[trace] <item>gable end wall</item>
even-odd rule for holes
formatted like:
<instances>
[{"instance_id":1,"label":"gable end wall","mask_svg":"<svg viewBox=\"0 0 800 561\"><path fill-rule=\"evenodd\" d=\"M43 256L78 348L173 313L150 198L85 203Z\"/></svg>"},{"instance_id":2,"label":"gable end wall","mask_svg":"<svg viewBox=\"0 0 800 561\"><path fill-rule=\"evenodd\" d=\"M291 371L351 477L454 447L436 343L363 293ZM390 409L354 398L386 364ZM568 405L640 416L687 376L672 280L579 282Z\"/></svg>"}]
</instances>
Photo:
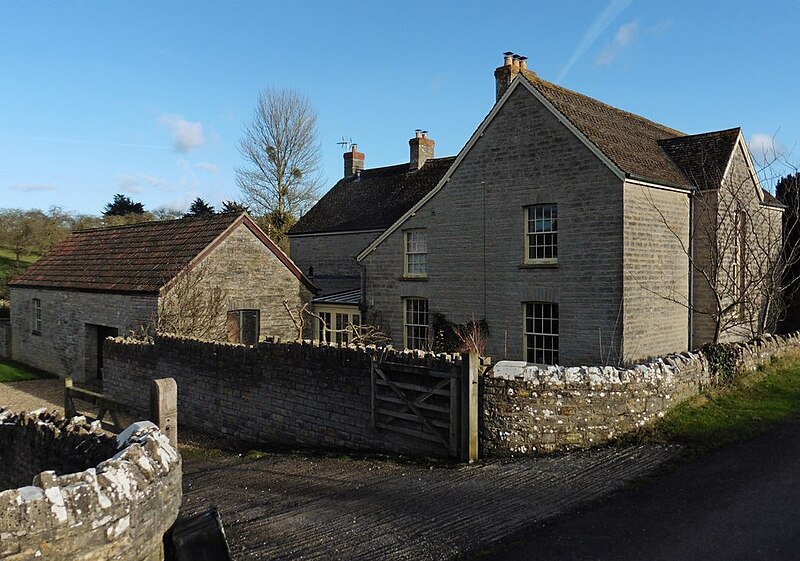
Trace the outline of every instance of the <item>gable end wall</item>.
<instances>
[{"instance_id":1,"label":"gable end wall","mask_svg":"<svg viewBox=\"0 0 800 561\"><path fill-rule=\"evenodd\" d=\"M442 189L363 260L367 277L367 305L388 325L395 345L403 345L403 297L428 297L430 313L441 312L454 323L486 318L491 333L487 352L494 360L523 358L523 301L543 301L559 303L561 362L567 364L596 363L601 355L599 340L603 340L603 354L619 352L623 327L618 322L622 293L622 181L524 88L517 87ZM557 268L524 268L524 207L544 203L557 203L559 216L559 262ZM428 279L423 281L402 280L404 229L428 228Z\"/></svg>"}]
</instances>

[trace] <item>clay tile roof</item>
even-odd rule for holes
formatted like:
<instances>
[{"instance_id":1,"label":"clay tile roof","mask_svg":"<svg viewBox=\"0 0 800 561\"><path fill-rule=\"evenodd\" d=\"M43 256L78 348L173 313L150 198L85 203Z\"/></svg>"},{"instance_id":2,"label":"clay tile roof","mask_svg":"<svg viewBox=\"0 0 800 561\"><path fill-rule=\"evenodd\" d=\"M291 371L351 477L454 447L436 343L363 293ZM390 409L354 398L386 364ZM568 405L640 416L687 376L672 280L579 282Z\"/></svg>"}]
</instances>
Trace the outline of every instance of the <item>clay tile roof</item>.
<instances>
[{"instance_id":1,"label":"clay tile roof","mask_svg":"<svg viewBox=\"0 0 800 561\"><path fill-rule=\"evenodd\" d=\"M209 217L150 222L116 227L93 229L74 232L14 280L8 286L53 288L111 292L155 294L197 255L230 227L242 215L232 214L222 214Z\"/></svg>"},{"instance_id":2,"label":"clay tile roof","mask_svg":"<svg viewBox=\"0 0 800 561\"><path fill-rule=\"evenodd\" d=\"M346 177L337 182L289 231L290 235L314 233L373 230L383 230L389 227L437 185L455 159L454 157L428 159L420 170L411 171L408 163L392 166L362 170L359 176Z\"/></svg>"}]
</instances>

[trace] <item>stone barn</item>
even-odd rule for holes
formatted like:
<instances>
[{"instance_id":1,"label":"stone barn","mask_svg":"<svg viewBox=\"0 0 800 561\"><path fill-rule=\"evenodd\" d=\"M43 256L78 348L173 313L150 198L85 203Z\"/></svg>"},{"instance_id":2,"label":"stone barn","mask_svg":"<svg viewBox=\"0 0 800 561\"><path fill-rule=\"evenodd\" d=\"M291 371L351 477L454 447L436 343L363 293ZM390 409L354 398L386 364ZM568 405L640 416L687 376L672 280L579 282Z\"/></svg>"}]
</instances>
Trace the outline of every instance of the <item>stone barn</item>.
<instances>
[{"instance_id":1,"label":"stone barn","mask_svg":"<svg viewBox=\"0 0 800 561\"><path fill-rule=\"evenodd\" d=\"M295 327L285 305L295 309L311 299L317 288L246 213L153 222L75 232L9 284L11 304L11 358L43 370L85 381L102 380L102 343L106 337L158 330L204 339L252 344L270 334L294 339Z\"/></svg>"}]
</instances>

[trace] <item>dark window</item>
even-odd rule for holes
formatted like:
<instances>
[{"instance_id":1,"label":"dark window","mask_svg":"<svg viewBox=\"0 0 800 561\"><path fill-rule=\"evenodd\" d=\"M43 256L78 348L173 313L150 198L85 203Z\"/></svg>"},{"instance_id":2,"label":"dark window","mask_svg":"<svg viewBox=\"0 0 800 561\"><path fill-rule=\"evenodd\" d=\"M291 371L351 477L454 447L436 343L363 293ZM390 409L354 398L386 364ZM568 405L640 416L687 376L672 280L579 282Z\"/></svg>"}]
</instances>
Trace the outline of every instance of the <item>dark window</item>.
<instances>
[{"instance_id":1,"label":"dark window","mask_svg":"<svg viewBox=\"0 0 800 561\"><path fill-rule=\"evenodd\" d=\"M557 214L557 206L552 204L527 207L526 218L526 262L547 261L556 261L558 253L557 240L558 233Z\"/></svg>"},{"instance_id":2,"label":"dark window","mask_svg":"<svg viewBox=\"0 0 800 561\"><path fill-rule=\"evenodd\" d=\"M527 362L550 365L557 364L559 359L559 315L558 304L542 302L526 302L524 306L524 322L525 358Z\"/></svg>"},{"instance_id":3,"label":"dark window","mask_svg":"<svg viewBox=\"0 0 800 561\"><path fill-rule=\"evenodd\" d=\"M227 315L228 335L228 340L231 342L240 343L248 345L256 345L259 339L260 325L260 310L254 309L230 310Z\"/></svg>"}]
</instances>

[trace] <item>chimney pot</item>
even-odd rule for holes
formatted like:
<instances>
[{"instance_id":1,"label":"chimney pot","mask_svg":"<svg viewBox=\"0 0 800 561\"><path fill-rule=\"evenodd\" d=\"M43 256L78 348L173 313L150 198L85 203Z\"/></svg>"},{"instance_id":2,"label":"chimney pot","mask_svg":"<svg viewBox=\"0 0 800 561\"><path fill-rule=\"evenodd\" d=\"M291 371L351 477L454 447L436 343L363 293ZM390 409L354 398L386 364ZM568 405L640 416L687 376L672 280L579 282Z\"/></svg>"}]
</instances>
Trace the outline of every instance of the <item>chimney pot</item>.
<instances>
[{"instance_id":1,"label":"chimney pot","mask_svg":"<svg viewBox=\"0 0 800 561\"><path fill-rule=\"evenodd\" d=\"M519 65L520 70L526 70L527 68L527 57L523 56L519 56L521 57L518 57Z\"/></svg>"},{"instance_id":2,"label":"chimney pot","mask_svg":"<svg viewBox=\"0 0 800 561\"><path fill-rule=\"evenodd\" d=\"M503 53L504 57L504 66L511 66L512 62L512 58L515 54L511 52L505 52Z\"/></svg>"},{"instance_id":3,"label":"chimney pot","mask_svg":"<svg viewBox=\"0 0 800 561\"><path fill-rule=\"evenodd\" d=\"M528 69L527 62L527 57L510 52L504 52L504 65L496 68L494 72L496 91L496 101L499 101L518 74L522 73L531 78L537 76L534 72Z\"/></svg>"}]
</instances>

